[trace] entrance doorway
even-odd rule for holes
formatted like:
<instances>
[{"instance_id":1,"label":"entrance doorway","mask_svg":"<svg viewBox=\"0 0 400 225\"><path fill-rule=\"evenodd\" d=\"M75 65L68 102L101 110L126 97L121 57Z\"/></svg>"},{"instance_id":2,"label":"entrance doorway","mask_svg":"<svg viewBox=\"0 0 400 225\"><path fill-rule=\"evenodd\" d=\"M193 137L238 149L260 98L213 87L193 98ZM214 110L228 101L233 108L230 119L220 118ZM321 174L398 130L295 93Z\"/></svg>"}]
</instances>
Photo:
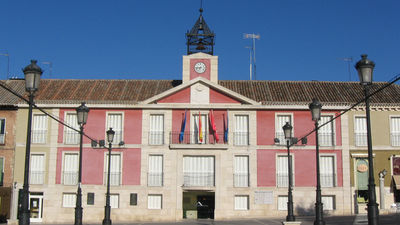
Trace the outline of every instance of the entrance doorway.
<instances>
[{"instance_id":1,"label":"entrance doorway","mask_svg":"<svg viewBox=\"0 0 400 225\"><path fill-rule=\"evenodd\" d=\"M188 192L184 192L183 195L183 218L186 219L214 219L215 201L215 193L213 192L204 192L194 191L190 191Z\"/></svg>"},{"instance_id":2,"label":"entrance doorway","mask_svg":"<svg viewBox=\"0 0 400 225\"><path fill-rule=\"evenodd\" d=\"M30 217L30 221L33 222L42 222L43 210L43 193L30 193L29 198Z\"/></svg>"}]
</instances>

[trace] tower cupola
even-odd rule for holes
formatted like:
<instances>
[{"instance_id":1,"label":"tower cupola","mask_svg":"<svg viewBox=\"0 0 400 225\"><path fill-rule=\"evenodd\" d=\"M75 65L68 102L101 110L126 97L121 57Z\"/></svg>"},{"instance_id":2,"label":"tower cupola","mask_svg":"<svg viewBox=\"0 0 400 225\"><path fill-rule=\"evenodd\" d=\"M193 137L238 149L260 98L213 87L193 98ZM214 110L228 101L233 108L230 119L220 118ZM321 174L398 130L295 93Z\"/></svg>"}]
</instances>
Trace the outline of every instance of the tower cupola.
<instances>
[{"instance_id":1,"label":"tower cupola","mask_svg":"<svg viewBox=\"0 0 400 225\"><path fill-rule=\"evenodd\" d=\"M186 33L187 45L187 55L200 52L206 53L212 55L213 55L214 39L215 35L210 29L206 23L202 15L203 11L202 7L200 7L200 15L194 26L193 26L191 30Z\"/></svg>"}]
</instances>

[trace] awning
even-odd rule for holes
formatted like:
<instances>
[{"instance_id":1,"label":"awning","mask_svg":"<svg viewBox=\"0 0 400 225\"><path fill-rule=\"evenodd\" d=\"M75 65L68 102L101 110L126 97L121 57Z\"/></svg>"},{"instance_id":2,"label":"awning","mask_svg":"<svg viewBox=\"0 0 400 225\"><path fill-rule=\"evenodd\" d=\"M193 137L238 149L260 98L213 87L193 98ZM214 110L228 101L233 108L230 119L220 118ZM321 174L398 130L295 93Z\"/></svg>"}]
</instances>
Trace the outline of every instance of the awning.
<instances>
[{"instance_id":1,"label":"awning","mask_svg":"<svg viewBox=\"0 0 400 225\"><path fill-rule=\"evenodd\" d=\"M393 179L395 188L398 190L400 190L400 175L393 175Z\"/></svg>"}]
</instances>

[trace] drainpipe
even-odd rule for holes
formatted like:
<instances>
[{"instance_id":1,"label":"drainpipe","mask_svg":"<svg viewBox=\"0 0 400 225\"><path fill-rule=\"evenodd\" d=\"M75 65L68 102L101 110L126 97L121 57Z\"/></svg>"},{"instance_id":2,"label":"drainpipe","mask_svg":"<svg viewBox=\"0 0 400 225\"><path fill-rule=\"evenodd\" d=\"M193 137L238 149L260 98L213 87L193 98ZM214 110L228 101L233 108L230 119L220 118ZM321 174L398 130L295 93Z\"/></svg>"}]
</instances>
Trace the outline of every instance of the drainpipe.
<instances>
[{"instance_id":1,"label":"drainpipe","mask_svg":"<svg viewBox=\"0 0 400 225\"><path fill-rule=\"evenodd\" d=\"M385 201L384 197L385 199L384 190L384 177L386 176L387 172L385 169L380 172L379 173L379 182L380 186L379 184L380 189L379 187L380 193L380 209L385 209Z\"/></svg>"}]
</instances>

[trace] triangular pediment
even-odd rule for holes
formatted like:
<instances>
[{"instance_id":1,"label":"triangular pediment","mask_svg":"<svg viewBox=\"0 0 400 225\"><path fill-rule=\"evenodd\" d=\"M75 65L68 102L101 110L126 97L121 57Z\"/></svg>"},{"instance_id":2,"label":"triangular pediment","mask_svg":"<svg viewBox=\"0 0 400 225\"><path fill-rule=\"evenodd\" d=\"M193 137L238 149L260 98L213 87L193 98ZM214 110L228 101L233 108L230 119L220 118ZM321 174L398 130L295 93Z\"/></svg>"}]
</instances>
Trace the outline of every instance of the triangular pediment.
<instances>
[{"instance_id":1,"label":"triangular pediment","mask_svg":"<svg viewBox=\"0 0 400 225\"><path fill-rule=\"evenodd\" d=\"M260 103L246 97L237 93L218 84L212 82L208 80L201 77L199 77L187 82L182 84L150 98L141 102L143 104L161 104L165 103L172 104L176 103L197 104L232 104L255 105L259 105ZM193 94L197 92L207 92L205 96L208 96L208 101L204 102L193 100L199 98L193 98Z\"/></svg>"}]
</instances>

